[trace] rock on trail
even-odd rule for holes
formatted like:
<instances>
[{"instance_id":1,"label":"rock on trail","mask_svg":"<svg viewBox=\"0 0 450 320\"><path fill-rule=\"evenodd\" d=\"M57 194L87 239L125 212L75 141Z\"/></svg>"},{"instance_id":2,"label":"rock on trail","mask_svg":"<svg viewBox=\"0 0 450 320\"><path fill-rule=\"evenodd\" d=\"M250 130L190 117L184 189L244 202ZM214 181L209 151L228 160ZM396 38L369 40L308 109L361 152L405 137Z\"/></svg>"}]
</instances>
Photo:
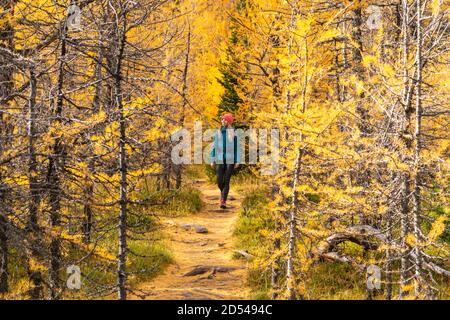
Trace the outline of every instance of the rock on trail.
<instances>
[{"instance_id":1,"label":"rock on trail","mask_svg":"<svg viewBox=\"0 0 450 320\"><path fill-rule=\"evenodd\" d=\"M185 231L193 229L198 233L208 233L208 229L206 227L195 224L182 224L181 226Z\"/></svg>"},{"instance_id":2,"label":"rock on trail","mask_svg":"<svg viewBox=\"0 0 450 320\"><path fill-rule=\"evenodd\" d=\"M163 230L167 237L167 242L172 252L175 263L167 267L164 273L149 282L139 284L132 290L136 293L129 298L156 300L164 299L185 300L233 299L246 299L249 295L249 291L246 285L247 265L246 259L233 259L237 252L233 249L233 232L241 202L242 196L230 190L229 208L225 210L218 209L219 193L216 186L208 183L204 180L198 180L194 184L202 193L202 200L206 204L200 213L182 217L163 219Z\"/></svg>"}]
</instances>

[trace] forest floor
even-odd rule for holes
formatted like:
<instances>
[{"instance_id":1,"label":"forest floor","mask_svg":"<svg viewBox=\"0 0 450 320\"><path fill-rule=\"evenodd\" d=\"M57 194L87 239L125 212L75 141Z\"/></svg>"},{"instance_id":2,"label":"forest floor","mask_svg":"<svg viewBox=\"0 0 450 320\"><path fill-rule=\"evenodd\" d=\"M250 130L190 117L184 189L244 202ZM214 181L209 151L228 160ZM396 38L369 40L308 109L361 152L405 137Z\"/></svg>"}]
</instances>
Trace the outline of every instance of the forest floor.
<instances>
[{"instance_id":1,"label":"forest floor","mask_svg":"<svg viewBox=\"0 0 450 320\"><path fill-rule=\"evenodd\" d=\"M161 223L168 247L172 253L175 262L168 266L163 273L146 283L141 283L133 289L134 293L130 298L137 299L160 300L164 299L181 300L232 299L246 299L249 295L249 290L246 285L247 264L245 260L233 258L233 233L243 196L231 190L227 204L228 208L224 210L219 208L219 192L217 187L203 179L197 179L193 184L202 194L203 208L199 213L187 216L168 218L162 218Z\"/></svg>"}]
</instances>

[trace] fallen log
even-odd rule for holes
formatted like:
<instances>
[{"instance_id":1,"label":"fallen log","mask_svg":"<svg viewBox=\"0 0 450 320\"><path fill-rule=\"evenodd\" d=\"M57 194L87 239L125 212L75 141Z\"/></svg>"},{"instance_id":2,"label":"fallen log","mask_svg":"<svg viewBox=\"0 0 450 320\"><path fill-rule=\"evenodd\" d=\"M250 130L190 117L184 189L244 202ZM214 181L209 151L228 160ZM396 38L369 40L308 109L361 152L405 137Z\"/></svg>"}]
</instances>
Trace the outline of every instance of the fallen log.
<instances>
[{"instance_id":1,"label":"fallen log","mask_svg":"<svg viewBox=\"0 0 450 320\"><path fill-rule=\"evenodd\" d=\"M239 269L235 267L219 266L196 266L196 267L187 273L182 276L195 276L203 274L208 272L212 272L214 273L218 272L222 273L229 272Z\"/></svg>"}]
</instances>

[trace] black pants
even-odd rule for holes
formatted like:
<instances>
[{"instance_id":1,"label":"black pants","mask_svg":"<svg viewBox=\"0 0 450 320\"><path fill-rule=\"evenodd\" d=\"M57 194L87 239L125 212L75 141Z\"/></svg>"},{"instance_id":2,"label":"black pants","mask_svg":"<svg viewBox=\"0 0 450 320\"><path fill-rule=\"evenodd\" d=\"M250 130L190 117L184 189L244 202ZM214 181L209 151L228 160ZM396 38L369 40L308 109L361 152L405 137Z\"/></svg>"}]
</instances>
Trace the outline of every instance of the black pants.
<instances>
[{"instance_id":1,"label":"black pants","mask_svg":"<svg viewBox=\"0 0 450 320\"><path fill-rule=\"evenodd\" d=\"M225 201L226 201L228 196L230 185L230 180L233 172L234 166L234 164L216 164L216 173L218 186L221 192L221 199Z\"/></svg>"}]
</instances>

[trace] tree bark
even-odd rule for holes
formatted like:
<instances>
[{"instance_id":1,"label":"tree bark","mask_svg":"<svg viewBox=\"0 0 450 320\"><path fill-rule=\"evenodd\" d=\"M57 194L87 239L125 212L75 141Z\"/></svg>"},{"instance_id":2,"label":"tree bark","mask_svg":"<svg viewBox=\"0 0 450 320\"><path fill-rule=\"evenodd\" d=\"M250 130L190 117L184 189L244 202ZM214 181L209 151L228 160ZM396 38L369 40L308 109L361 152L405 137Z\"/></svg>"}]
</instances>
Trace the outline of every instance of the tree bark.
<instances>
[{"instance_id":1,"label":"tree bark","mask_svg":"<svg viewBox=\"0 0 450 320\"><path fill-rule=\"evenodd\" d=\"M362 17L361 0L356 0L352 12L353 15L352 20L352 37L355 44L352 50L353 70L359 80L363 80L362 71L362 52L363 48L362 33ZM367 125L367 110L365 110L362 100L365 94L361 93L359 94L355 94L356 111L360 117L360 122L359 127L361 136L367 136L369 132Z\"/></svg>"},{"instance_id":2,"label":"tree bark","mask_svg":"<svg viewBox=\"0 0 450 320\"><path fill-rule=\"evenodd\" d=\"M188 91L187 93L188 88L187 84L189 67L190 54L191 42L191 36L190 23L187 28L189 28L187 38L187 45L185 59L185 63L183 73L182 102L182 107L180 120L180 124L183 128L184 125L186 104L187 106ZM178 165L175 165L176 179L176 189L180 189L182 184L182 174L183 168L182 164Z\"/></svg>"},{"instance_id":3,"label":"tree bark","mask_svg":"<svg viewBox=\"0 0 450 320\"><path fill-rule=\"evenodd\" d=\"M414 136L415 140L414 155L414 166L413 170L414 174L414 187L412 209L413 227L413 231L416 241L413 249L414 253L414 263L415 293L417 297L421 293L422 275L422 253L418 242L423 240L420 226L421 222L420 216L421 214L421 192L420 188L421 162L420 156L422 141L421 131L422 113L422 29L422 15L421 0L416 0L416 21L417 25L416 58L416 75L415 84L416 88L415 131Z\"/></svg>"},{"instance_id":4,"label":"tree bark","mask_svg":"<svg viewBox=\"0 0 450 320\"><path fill-rule=\"evenodd\" d=\"M125 114L123 106L122 93L122 66L126 40L126 15L124 12L122 16L123 22L122 30L119 24L117 26L119 51L117 57L114 91L115 95L115 102L119 112L119 128L120 132L119 151L120 188L120 195L119 234L118 272L118 296L119 300L126 300L127 295L126 288L126 282L127 276L126 271L127 249L127 175L126 128L127 127Z\"/></svg>"},{"instance_id":5,"label":"tree bark","mask_svg":"<svg viewBox=\"0 0 450 320\"><path fill-rule=\"evenodd\" d=\"M91 241L91 236L93 224L93 214L92 203L94 195L94 189L95 187L94 182L91 177L94 173L95 169L94 153L91 143L90 145L89 137L86 137L86 141L88 152L88 171L90 175L87 180L88 185L85 190L85 200L83 212L84 212L83 233L84 242L88 245ZM100 110L101 83L102 77L103 48L102 45L102 35L100 35L98 43L98 56L95 69L95 78L96 82L94 90L94 94L92 106L92 114L97 114Z\"/></svg>"},{"instance_id":6,"label":"tree bark","mask_svg":"<svg viewBox=\"0 0 450 320\"><path fill-rule=\"evenodd\" d=\"M0 212L0 294L7 293L8 291L8 242L7 229L8 223L4 212ZM0 206L4 201L3 192L0 190ZM4 188L3 187L0 183L0 188Z\"/></svg>"},{"instance_id":7,"label":"tree bark","mask_svg":"<svg viewBox=\"0 0 450 320\"><path fill-rule=\"evenodd\" d=\"M6 214L5 207L6 195L5 197L6 186L3 182L2 172L0 170L0 294L8 292L8 236L7 232L8 224L8 220ZM9 64L5 55L0 55L0 100L6 98L11 94L13 87L13 69L7 65ZM6 19L6 21L0 30L0 46L10 50L14 52L14 45L13 41L14 34L14 30L10 23ZM1 106L0 113L0 160L6 147L6 134L3 110L3 106ZM14 10L14 3L10 0L0 0L0 7L5 12Z\"/></svg>"},{"instance_id":8,"label":"tree bark","mask_svg":"<svg viewBox=\"0 0 450 320\"><path fill-rule=\"evenodd\" d=\"M286 282L288 297L289 300L296 300L297 294L295 287L294 260L295 257L296 241L297 236L296 231L297 225L296 221L297 217L298 201L298 195L297 186L299 182L299 178L301 166L302 161L303 149L299 149L295 165L295 169L293 181L292 191L292 202L289 214L289 237L288 244L287 267ZM300 140L303 141L302 137Z\"/></svg>"},{"instance_id":9,"label":"tree bark","mask_svg":"<svg viewBox=\"0 0 450 320\"><path fill-rule=\"evenodd\" d=\"M39 183L37 178L38 174L37 169L37 162L35 146L37 113L36 106L37 85L34 67L31 67L29 72L30 76L30 90L28 110L28 168L29 190L28 211L29 211L27 231L31 240L31 250L30 255L38 261L42 258L39 252L42 245L41 240L41 232L38 221L38 214L40 198L39 191ZM29 266L28 273L31 287L29 291L30 299L34 300L41 299L43 295L42 292L42 273L38 270L32 270Z\"/></svg>"},{"instance_id":10,"label":"tree bark","mask_svg":"<svg viewBox=\"0 0 450 320\"><path fill-rule=\"evenodd\" d=\"M386 260L385 267L386 279L385 300L392 300L393 282L392 274L393 270L393 262L394 256L391 247L393 244L393 235L392 237L393 229L392 231L393 225L393 218L394 214L393 210L395 209L391 206L386 214L386 233L387 243L388 247L385 254Z\"/></svg>"},{"instance_id":11,"label":"tree bark","mask_svg":"<svg viewBox=\"0 0 450 320\"><path fill-rule=\"evenodd\" d=\"M401 257L400 261L401 265L400 270L400 280L399 297L402 298L409 294L407 291L404 291L403 287L409 283L409 249L406 243L406 237L409 231L409 194L410 192L409 175L403 172L401 183L401 206L400 229L400 245L402 249L401 252Z\"/></svg>"},{"instance_id":12,"label":"tree bark","mask_svg":"<svg viewBox=\"0 0 450 320\"><path fill-rule=\"evenodd\" d=\"M53 232L57 231L61 224L60 209L61 211L61 189L59 173L63 169L59 167L63 164L63 144L61 137L57 136L54 143L52 153L49 159L48 172L48 183L50 207L50 223ZM55 123L58 124L62 123L62 113L64 105L64 95L65 63L67 52L67 26L64 24L61 28L61 33L60 37L61 43L58 71L57 88L57 95L55 115ZM60 285L59 273L61 264L60 239L56 236L52 236L50 247L50 261L49 276L50 298L55 300L59 299L58 292Z\"/></svg>"}]
</instances>

